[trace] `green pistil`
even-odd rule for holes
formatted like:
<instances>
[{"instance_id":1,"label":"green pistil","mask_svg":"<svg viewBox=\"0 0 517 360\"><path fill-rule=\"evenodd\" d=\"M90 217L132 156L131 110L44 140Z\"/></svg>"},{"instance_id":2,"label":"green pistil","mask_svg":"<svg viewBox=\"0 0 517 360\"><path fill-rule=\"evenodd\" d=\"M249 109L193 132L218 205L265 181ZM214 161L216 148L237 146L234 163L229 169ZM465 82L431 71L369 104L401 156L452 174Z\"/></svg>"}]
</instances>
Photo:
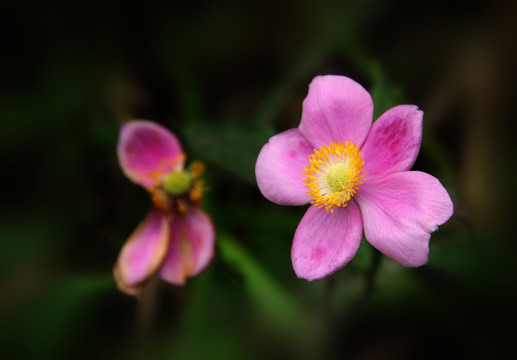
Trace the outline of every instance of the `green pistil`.
<instances>
[{"instance_id":1,"label":"green pistil","mask_svg":"<svg viewBox=\"0 0 517 360\"><path fill-rule=\"evenodd\" d=\"M186 194L190 190L191 177L189 173L182 171L174 171L165 177L163 185L166 191L172 195L175 196Z\"/></svg>"},{"instance_id":2,"label":"green pistil","mask_svg":"<svg viewBox=\"0 0 517 360\"><path fill-rule=\"evenodd\" d=\"M336 164L331 167L327 172L326 177L326 181L328 186L331 191L336 192L343 190L342 184L346 185L348 181L347 176L347 172L348 168L345 164L339 163L341 164Z\"/></svg>"}]
</instances>

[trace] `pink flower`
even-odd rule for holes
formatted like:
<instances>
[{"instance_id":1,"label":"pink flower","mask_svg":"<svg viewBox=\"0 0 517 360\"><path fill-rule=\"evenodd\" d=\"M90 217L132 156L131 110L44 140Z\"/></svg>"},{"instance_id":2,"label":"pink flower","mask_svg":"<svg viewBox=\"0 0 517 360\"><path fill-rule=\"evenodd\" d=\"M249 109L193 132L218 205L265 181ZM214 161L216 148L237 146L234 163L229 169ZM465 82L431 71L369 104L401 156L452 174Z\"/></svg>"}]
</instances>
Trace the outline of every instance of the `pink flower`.
<instances>
[{"instance_id":1,"label":"pink flower","mask_svg":"<svg viewBox=\"0 0 517 360\"><path fill-rule=\"evenodd\" d=\"M291 255L294 269L298 277L310 280L325 277L346 265L357 252L364 228L365 238L378 250L405 266L416 267L425 264L428 260L430 234L451 217L453 205L447 191L435 177L419 171L409 171L417 156L421 142L423 113L415 105L402 105L389 109L372 125L373 102L369 94L361 85L346 77L329 75L316 77L310 85L304 104L300 126L273 136L260 152L256 165L256 176L259 189L268 200L283 205L298 205L311 204L295 232Z\"/></svg>"},{"instance_id":2,"label":"pink flower","mask_svg":"<svg viewBox=\"0 0 517 360\"><path fill-rule=\"evenodd\" d=\"M199 208L203 189L203 182L198 179L204 169L202 163L192 163L188 169L184 168L185 158L181 146L176 136L160 125L150 121L132 121L122 125L118 146L118 157L122 170L129 179L145 188L152 195L153 207L146 217L129 238L122 249L114 269L114 273L119 289L129 294L138 295L152 275L157 274L164 280L176 285L183 285L188 277L196 275L206 267L212 258L214 250L214 229L211 219Z\"/></svg>"}]
</instances>

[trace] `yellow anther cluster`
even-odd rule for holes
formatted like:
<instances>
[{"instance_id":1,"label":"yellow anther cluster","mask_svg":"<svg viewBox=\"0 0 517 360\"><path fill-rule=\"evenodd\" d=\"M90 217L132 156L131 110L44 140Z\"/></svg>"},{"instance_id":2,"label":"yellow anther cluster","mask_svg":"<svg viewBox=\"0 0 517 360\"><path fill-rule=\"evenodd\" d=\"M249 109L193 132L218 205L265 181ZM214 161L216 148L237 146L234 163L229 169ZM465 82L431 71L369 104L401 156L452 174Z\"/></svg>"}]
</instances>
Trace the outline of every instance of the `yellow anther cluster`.
<instances>
[{"instance_id":1,"label":"yellow anther cluster","mask_svg":"<svg viewBox=\"0 0 517 360\"><path fill-rule=\"evenodd\" d=\"M308 177L303 179L308 190L307 194L313 198L311 203L320 208L324 208L332 213L335 207L345 207L347 203L356 192L362 183L361 179L367 174L361 174L363 168L364 162L361 161L361 157L358 146L347 140L346 145L340 142L333 142L328 146L321 146L320 150L315 150L309 157L310 162L302 173Z\"/></svg>"}]
</instances>

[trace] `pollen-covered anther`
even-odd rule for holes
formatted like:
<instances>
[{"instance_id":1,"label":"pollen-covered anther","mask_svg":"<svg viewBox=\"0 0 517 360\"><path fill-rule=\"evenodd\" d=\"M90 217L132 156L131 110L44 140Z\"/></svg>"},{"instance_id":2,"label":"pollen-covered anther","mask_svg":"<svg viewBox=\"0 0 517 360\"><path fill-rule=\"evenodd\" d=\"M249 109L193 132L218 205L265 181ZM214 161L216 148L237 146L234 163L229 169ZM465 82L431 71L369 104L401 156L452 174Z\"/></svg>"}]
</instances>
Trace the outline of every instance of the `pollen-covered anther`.
<instances>
[{"instance_id":1,"label":"pollen-covered anther","mask_svg":"<svg viewBox=\"0 0 517 360\"><path fill-rule=\"evenodd\" d=\"M203 173L205 169L205 167L203 163L198 161L195 161L191 163L189 167L193 178L196 179L200 177Z\"/></svg>"},{"instance_id":2,"label":"pollen-covered anther","mask_svg":"<svg viewBox=\"0 0 517 360\"><path fill-rule=\"evenodd\" d=\"M361 161L361 157L358 146L347 140L346 145L340 142L333 142L326 146L322 146L319 150L315 150L309 157L310 162L302 173L307 177L303 179L308 190L307 194L314 199L310 202L320 208L324 208L332 213L335 207L345 207L350 199L353 197L362 182L361 179L367 174L361 174L364 162Z\"/></svg>"},{"instance_id":3,"label":"pollen-covered anther","mask_svg":"<svg viewBox=\"0 0 517 360\"><path fill-rule=\"evenodd\" d=\"M163 210L167 210L169 206L169 198L167 194L162 189L158 188L155 188L150 190L151 196L154 206L158 209Z\"/></svg>"},{"instance_id":4,"label":"pollen-covered anther","mask_svg":"<svg viewBox=\"0 0 517 360\"><path fill-rule=\"evenodd\" d=\"M201 200L204 190L204 182L200 181L194 185L190 190L189 196L191 201L195 202L199 202Z\"/></svg>"}]
</instances>

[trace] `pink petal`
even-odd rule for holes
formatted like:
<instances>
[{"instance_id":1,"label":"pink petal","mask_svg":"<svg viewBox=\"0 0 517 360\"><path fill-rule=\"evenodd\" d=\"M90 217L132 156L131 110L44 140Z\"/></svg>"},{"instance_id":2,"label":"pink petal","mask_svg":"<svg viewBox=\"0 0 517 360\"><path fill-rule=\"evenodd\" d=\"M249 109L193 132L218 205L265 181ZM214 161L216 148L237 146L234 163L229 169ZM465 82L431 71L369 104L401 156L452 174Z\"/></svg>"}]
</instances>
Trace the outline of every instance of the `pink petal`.
<instances>
[{"instance_id":1,"label":"pink petal","mask_svg":"<svg viewBox=\"0 0 517 360\"><path fill-rule=\"evenodd\" d=\"M327 75L314 78L309 87L308 94L303 103L302 117L299 129L314 147L319 148L323 145L327 145L334 141L340 141L344 144L348 140L360 147L368 133L372 123L373 113L373 102L369 93L358 83L344 76Z\"/></svg>"},{"instance_id":2,"label":"pink petal","mask_svg":"<svg viewBox=\"0 0 517 360\"><path fill-rule=\"evenodd\" d=\"M422 137L422 124L423 112L413 105L401 105L390 109L380 116L378 120L374 123L368 136L361 150L361 155L364 162L363 171L370 179L396 172L409 170L415 161L419 151Z\"/></svg>"},{"instance_id":3,"label":"pink petal","mask_svg":"<svg viewBox=\"0 0 517 360\"><path fill-rule=\"evenodd\" d=\"M145 290L146 281L135 285L130 285L124 282L124 280L120 272L120 268L119 267L115 267L113 271L115 280L120 291L121 291L129 295L133 295L138 297L142 296L142 295Z\"/></svg>"},{"instance_id":4,"label":"pink petal","mask_svg":"<svg viewBox=\"0 0 517 360\"><path fill-rule=\"evenodd\" d=\"M170 172L174 169L182 169L184 160L181 145L177 138L168 130L160 125L150 121L139 120L128 122L122 126L119 139L118 148L118 158L123 171L132 181L147 188L151 188L160 180L162 176Z\"/></svg>"},{"instance_id":5,"label":"pink petal","mask_svg":"<svg viewBox=\"0 0 517 360\"><path fill-rule=\"evenodd\" d=\"M311 206L302 219L295 233L291 254L294 270L298 277L310 280L318 279L326 276L345 266L357 252L362 235L362 224L360 212L354 201L350 201L345 208L336 208L332 214L324 209Z\"/></svg>"},{"instance_id":6,"label":"pink petal","mask_svg":"<svg viewBox=\"0 0 517 360\"><path fill-rule=\"evenodd\" d=\"M177 215L171 219L170 224L171 228L170 245L166 257L160 270L160 275L164 280L177 285L183 285L187 277L196 275L202 271L209 263L213 256L215 239L215 231L211 219L199 207L191 205L187 208L187 213L183 215Z\"/></svg>"},{"instance_id":7,"label":"pink petal","mask_svg":"<svg viewBox=\"0 0 517 360\"><path fill-rule=\"evenodd\" d=\"M414 171L406 171L392 174L378 180L366 182L362 185L355 198L360 207L364 224L365 237L371 244L386 255L406 266L416 267L425 264L428 258L430 234L451 217L453 210L453 204L446 190L437 179L426 173Z\"/></svg>"},{"instance_id":8,"label":"pink petal","mask_svg":"<svg viewBox=\"0 0 517 360\"><path fill-rule=\"evenodd\" d=\"M257 159L255 170L258 186L263 195L269 200L281 205L302 205L306 204L310 201L310 197L306 194L307 190L303 178L305 177L302 173L309 161L309 156L313 151L312 147L298 129L291 129L274 136L268 142L262 149Z\"/></svg>"},{"instance_id":9,"label":"pink petal","mask_svg":"<svg viewBox=\"0 0 517 360\"><path fill-rule=\"evenodd\" d=\"M115 267L115 277L121 290L128 292L127 289L138 285L150 277L160 266L165 256L168 244L169 234L169 227L165 214L156 210L152 210L132 234L123 247Z\"/></svg>"}]
</instances>

